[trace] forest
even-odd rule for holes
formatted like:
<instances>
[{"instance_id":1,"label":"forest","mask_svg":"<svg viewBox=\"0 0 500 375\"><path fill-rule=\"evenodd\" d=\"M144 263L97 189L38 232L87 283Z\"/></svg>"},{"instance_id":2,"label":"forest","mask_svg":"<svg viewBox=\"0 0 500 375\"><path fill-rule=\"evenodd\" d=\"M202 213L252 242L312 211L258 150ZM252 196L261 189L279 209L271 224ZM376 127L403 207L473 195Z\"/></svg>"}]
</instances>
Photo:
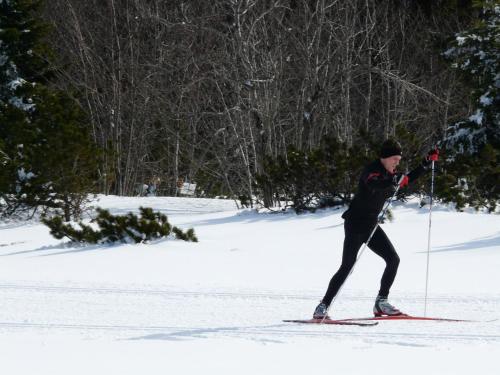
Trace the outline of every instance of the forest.
<instances>
[{"instance_id":1,"label":"forest","mask_svg":"<svg viewBox=\"0 0 500 375\"><path fill-rule=\"evenodd\" d=\"M342 204L348 202L357 185L360 168L376 156L383 140L394 137L403 147L402 171L419 163L429 149L438 147L442 155L436 169L436 197L461 209L467 206L495 211L500 195L500 51L500 6L495 1L439 0L435 1L385 0L181 0L0 0L0 160L3 166L0 176L0 209L3 216L26 210L63 209L66 218L77 217L89 193L129 196L144 194L143 186L154 187L154 195L180 196L183 183L196 184L196 197L227 197L247 206L281 207L291 201L294 208L313 209L325 204ZM421 194L429 189L427 179L403 194Z\"/></svg>"}]
</instances>

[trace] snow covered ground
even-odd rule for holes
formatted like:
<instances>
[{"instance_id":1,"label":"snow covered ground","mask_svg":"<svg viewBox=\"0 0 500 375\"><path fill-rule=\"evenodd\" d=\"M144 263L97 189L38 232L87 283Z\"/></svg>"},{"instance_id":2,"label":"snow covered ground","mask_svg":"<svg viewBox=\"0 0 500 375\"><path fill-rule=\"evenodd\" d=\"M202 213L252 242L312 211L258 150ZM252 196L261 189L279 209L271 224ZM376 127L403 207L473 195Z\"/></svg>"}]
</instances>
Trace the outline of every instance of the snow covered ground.
<instances>
[{"instance_id":1,"label":"snow covered ground","mask_svg":"<svg viewBox=\"0 0 500 375\"><path fill-rule=\"evenodd\" d=\"M433 212L432 248L427 316L472 319L481 322L382 322L374 327L301 325L281 322L285 319L309 318L340 262L343 233L341 210L329 210L313 214L260 214L250 211L238 211L232 201L182 198L132 198L102 197L97 204L116 213L125 213L141 206L150 206L167 214L171 223L184 229L194 227L200 243L189 243L167 239L144 245L70 246L50 236L47 228L36 223L0 223L0 375L119 374L296 374L323 373L346 374L500 374L500 328L500 317L500 216L475 213L457 213L442 206ZM395 222L382 225L401 256L400 270L391 294L391 301L406 313L423 315L427 242L428 211L409 202L394 209ZM382 260L367 249L330 312L337 318L370 316L373 302L384 265Z\"/></svg>"}]
</instances>

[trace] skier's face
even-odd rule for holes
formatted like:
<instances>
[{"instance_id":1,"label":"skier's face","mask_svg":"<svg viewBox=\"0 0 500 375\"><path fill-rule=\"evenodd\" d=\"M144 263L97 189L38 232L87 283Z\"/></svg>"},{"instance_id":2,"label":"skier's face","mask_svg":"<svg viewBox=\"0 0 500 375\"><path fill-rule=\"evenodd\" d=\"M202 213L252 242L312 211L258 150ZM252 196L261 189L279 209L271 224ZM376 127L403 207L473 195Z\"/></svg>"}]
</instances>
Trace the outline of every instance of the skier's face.
<instances>
[{"instance_id":1,"label":"skier's face","mask_svg":"<svg viewBox=\"0 0 500 375\"><path fill-rule=\"evenodd\" d=\"M381 159L381 161L386 170L390 172L391 173L395 173L397 167L401 159L401 156L399 155L395 155L393 156L389 156L391 157Z\"/></svg>"}]
</instances>

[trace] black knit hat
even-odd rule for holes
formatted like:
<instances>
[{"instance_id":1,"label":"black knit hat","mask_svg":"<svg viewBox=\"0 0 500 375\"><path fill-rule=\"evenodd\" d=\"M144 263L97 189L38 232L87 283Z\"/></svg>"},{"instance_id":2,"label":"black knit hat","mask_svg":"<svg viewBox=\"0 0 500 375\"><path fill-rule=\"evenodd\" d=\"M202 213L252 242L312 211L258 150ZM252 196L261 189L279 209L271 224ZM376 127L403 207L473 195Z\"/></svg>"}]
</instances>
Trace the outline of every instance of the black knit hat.
<instances>
[{"instance_id":1,"label":"black knit hat","mask_svg":"<svg viewBox=\"0 0 500 375\"><path fill-rule=\"evenodd\" d=\"M386 158L397 155L402 156L402 148L400 144L396 141L392 139L387 139L382 145L380 152L380 157L382 158Z\"/></svg>"}]
</instances>

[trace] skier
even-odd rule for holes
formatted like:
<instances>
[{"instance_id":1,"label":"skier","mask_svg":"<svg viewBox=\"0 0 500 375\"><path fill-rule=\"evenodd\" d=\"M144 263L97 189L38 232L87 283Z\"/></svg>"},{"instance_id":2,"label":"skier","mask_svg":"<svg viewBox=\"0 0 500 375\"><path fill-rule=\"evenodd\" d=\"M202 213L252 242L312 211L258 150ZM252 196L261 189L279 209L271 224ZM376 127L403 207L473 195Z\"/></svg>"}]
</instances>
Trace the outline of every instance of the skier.
<instances>
[{"instance_id":1,"label":"skier","mask_svg":"<svg viewBox=\"0 0 500 375\"><path fill-rule=\"evenodd\" d=\"M398 184L402 188L419 177L428 169L433 161L437 161L439 153L438 149L431 150L418 167L413 170L406 175L395 171L402 157L402 148L397 141L389 139L383 143L380 152L380 158L365 167L360 177L357 191L348 209L343 213L345 236L341 266L331 279L325 295L313 313L313 319L330 319L327 315L329 306L349 274L356 261L358 252L363 243L367 241L372 231L378 226L367 246L384 260L387 264L382 276L380 288L373 310L375 316L385 316L402 315L403 313L388 302L389 291L396 275L400 259L395 249L385 233L378 224L378 216L382 210L386 200L393 195Z\"/></svg>"}]
</instances>

